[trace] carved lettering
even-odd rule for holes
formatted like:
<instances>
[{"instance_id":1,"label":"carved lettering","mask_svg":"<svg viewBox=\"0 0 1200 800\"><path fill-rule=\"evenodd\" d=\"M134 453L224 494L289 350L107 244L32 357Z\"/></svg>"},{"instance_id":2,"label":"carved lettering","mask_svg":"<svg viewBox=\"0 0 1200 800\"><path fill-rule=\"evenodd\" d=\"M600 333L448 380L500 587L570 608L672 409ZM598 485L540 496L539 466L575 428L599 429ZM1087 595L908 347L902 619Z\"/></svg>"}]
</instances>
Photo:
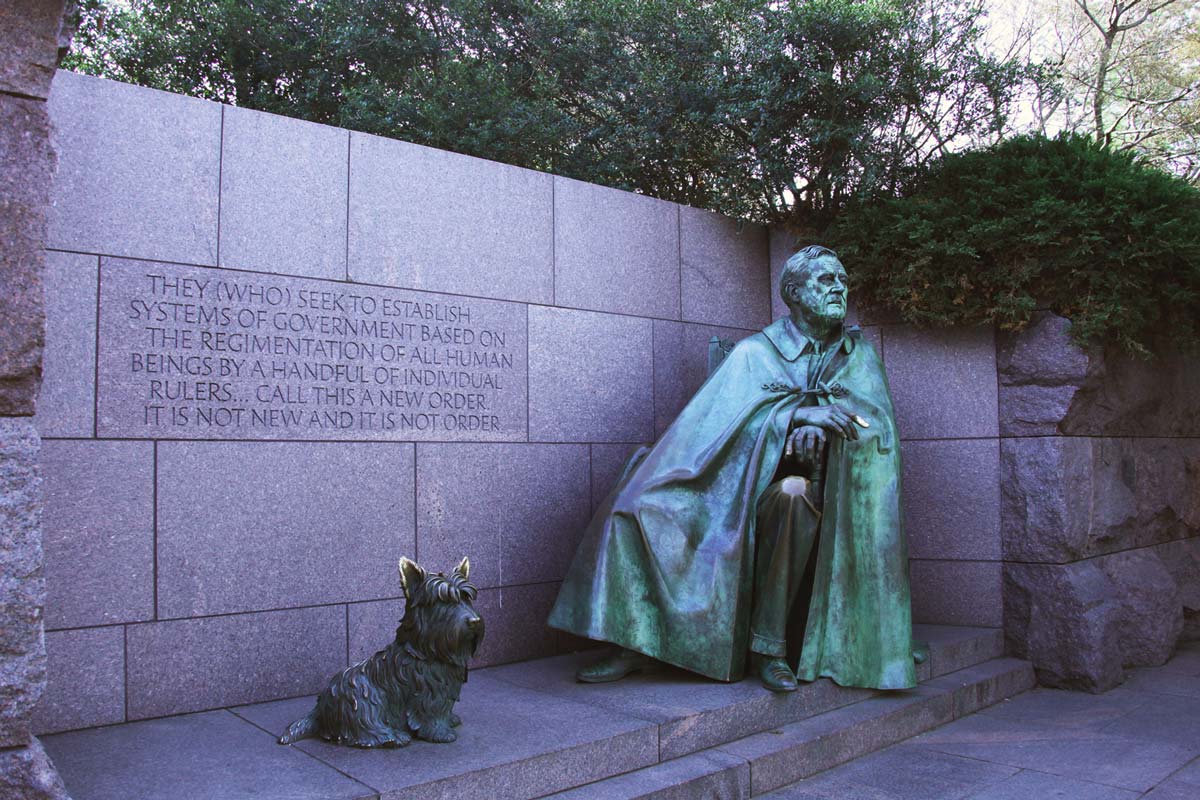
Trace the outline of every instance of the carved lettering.
<instances>
[{"instance_id":1,"label":"carved lettering","mask_svg":"<svg viewBox=\"0 0 1200 800\"><path fill-rule=\"evenodd\" d=\"M101 436L164 438L264 438L432 440L523 440L526 427L526 354L524 310L520 305L334 282L205 268L107 259L102 263L99 354L98 429Z\"/></svg>"}]
</instances>

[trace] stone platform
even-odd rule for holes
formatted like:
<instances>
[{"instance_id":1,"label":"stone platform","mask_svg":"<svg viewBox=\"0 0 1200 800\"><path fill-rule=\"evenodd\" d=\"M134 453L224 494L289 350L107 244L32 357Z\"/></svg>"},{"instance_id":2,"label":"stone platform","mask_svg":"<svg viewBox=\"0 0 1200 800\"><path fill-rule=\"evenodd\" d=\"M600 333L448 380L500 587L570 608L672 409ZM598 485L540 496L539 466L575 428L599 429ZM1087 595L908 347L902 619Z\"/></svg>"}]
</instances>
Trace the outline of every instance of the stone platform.
<instances>
[{"instance_id":1,"label":"stone platform","mask_svg":"<svg viewBox=\"0 0 1200 800\"><path fill-rule=\"evenodd\" d=\"M674 670L605 685L576 684L572 672L595 653L563 656L473 671L456 709L464 720L457 743L448 746L416 742L401 750L361 751L307 739L291 747L278 746L273 738L312 707L307 697L45 736L44 744L76 800L159 798L309 798L319 800L382 798L602 798L747 797L758 795L932 729L1033 687L1034 677L1029 663L1004 657L1000 630L918 625L917 636L931 642L931 657L920 669L921 684L913 691L884 693L839 687L824 679L789 695L772 695L752 680L723 685Z\"/></svg>"}]
</instances>

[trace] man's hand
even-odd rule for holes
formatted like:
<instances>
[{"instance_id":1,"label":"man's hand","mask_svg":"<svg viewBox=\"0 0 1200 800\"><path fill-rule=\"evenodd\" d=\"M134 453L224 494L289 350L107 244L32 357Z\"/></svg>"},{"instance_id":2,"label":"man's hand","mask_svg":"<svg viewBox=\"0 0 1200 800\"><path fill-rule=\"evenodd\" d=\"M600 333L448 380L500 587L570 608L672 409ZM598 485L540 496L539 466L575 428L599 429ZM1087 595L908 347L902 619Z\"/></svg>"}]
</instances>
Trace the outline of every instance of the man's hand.
<instances>
[{"instance_id":1,"label":"man's hand","mask_svg":"<svg viewBox=\"0 0 1200 800\"><path fill-rule=\"evenodd\" d=\"M827 439L826 433L822 428L811 425L805 425L794 430L790 436L786 450L786 454L802 464L819 465L821 456Z\"/></svg>"},{"instance_id":2,"label":"man's hand","mask_svg":"<svg viewBox=\"0 0 1200 800\"><path fill-rule=\"evenodd\" d=\"M820 406L806 406L798 408L794 413L792 419L794 425L801 428L808 426L813 426L855 441L859 438L858 428L853 420L852 415L835 403L830 405Z\"/></svg>"}]
</instances>

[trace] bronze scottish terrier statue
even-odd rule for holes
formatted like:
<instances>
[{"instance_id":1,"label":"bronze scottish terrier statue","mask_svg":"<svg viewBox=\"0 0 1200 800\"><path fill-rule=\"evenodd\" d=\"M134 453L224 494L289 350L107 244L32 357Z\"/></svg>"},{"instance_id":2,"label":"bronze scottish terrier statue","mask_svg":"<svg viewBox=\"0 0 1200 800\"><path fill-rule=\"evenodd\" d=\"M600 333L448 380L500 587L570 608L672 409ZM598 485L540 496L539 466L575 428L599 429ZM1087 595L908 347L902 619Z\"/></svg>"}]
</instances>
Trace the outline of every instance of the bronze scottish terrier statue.
<instances>
[{"instance_id":1,"label":"bronze scottish terrier statue","mask_svg":"<svg viewBox=\"0 0 1200 800\"><path fill-rule=\"evenodd\" d=\"M453 729L462 722L452 711L467 676L467 661L476 652L484 632L484 623L472 606L478 591L468 580L470 562L465 557L450 575L431 574L405 557L398 563L406 607L393 642L373 656L341 671L321 694L309 715L293 723L278 741L285 745L313 735L334 743L362 747L400 747L409 744L413 737L432 742L452 742L458 737Z\"/></svg>"}]
</instances>

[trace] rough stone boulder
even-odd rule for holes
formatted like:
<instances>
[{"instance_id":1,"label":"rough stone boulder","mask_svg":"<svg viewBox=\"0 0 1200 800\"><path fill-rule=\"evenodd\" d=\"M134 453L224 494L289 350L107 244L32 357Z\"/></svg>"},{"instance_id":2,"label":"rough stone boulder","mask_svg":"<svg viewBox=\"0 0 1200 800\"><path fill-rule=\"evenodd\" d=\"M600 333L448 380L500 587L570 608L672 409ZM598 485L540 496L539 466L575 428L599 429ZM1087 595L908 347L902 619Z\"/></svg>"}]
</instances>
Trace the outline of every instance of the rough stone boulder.
<instances>
[{"instance_id":1,"label":"rough stone boulder","mask_svg":"<svg viewBox=\"0 0 1200 800\"><path fill-rule=\"evenodd\" d=\"M70 800L68 793L52 763L39 742L35 738L28 746L0 752L0 800Z\"/></svg>"},{"instance_id":2,"label":"rough stone boulder","mask_svg":"<svg viewBox=\"0 0 1200 800\"><path fill-rule=\"evenodd\" d=\"M44 594L40 526L41 488L37 465L40 439L29 420L0 418L0 612L4 615L0 630L0 747L24 746L31 738L31 714L44 686L45 660L41 622Z\"/></svg>"},{"instance_id":3,"label":"rough stone boulder","mask_svg":"<svg viewBox=\"0 0 1200 800\"><path fill-rule=\"evenodd\" d=\"M1120 630L1119 610L1114 583L1092 560L1070 564L1007 564L1004 573L1004 597L1007 647L1011 655L1032 661L1041 685L1098 692L1116 687L1124 678L1119 640Z\"/></svg>"},{"instance_id":4,"label":"rough stone boulder","mask_svg":"<svg viewBox=\"0 0 1200 800\"><path fill-rule=\"evenodd\" d=\"M1165 663L1173 653L1183 627L1183 610L1178 586L1171 573L1153 548L1142 548L1096 558L1097 566L1108 576L1116 591L1116 622L1123 667L1159 666Z\"/></svg>"},{"instance_id":5,"label":"rough stone boulder","mask_svg":"<svg viewBox=\"0 0 1200 800\"><path fill-rule=\"evenodd\" d=\"M1027 562L1060 563L1187 538L1200 529L1200 441L1183 439L1063 437L1004 438L1001 445L1002 539L1005 560Z\"/></svg>"},{"instance_id":6,"label":"rough stone boulder","mask_svg":"<svg viewBox=\"0 0 1200 800\"><path fill-rule=\"evenodd\" d=\"M1178 586L1183 619L1182 623L1181 641L1200 641L1200 536L1188 539L1170 542L1157 546L1156 551Z\"/></svg>"}]
</instances>

